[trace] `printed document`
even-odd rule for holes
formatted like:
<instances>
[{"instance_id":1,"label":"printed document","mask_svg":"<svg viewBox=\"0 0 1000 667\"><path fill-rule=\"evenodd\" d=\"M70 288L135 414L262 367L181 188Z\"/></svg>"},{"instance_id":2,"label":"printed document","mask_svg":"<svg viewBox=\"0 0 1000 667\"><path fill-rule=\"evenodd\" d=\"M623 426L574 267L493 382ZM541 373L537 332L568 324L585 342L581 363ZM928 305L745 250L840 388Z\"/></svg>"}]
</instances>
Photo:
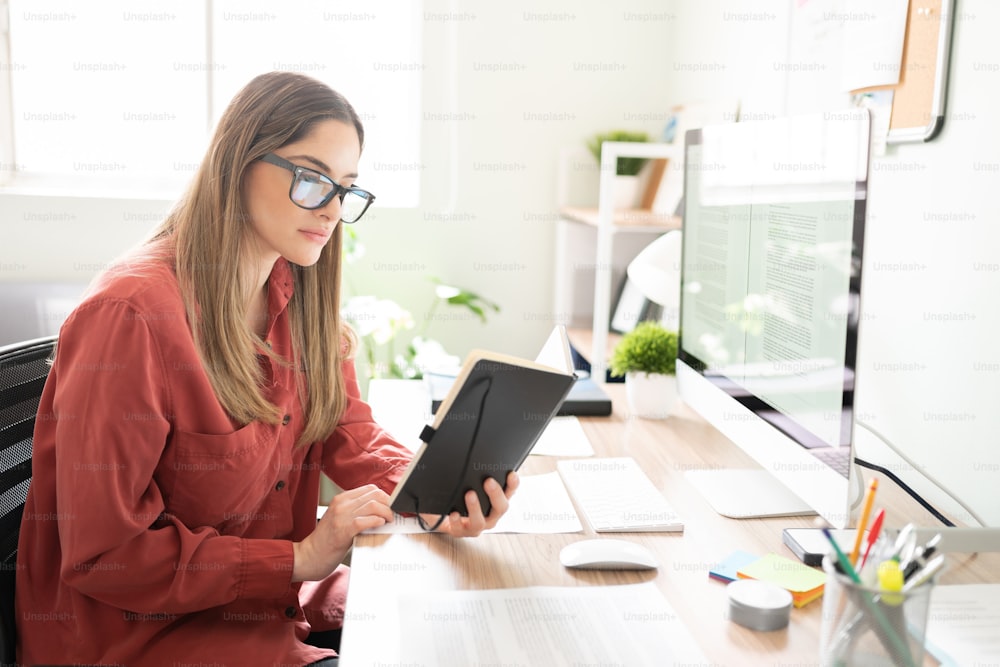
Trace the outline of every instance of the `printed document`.
<instances>
[{"instance_id":1,"label":"printed document","mask_svg":"<svg viewBox=\"0 0 1000 667\"><path fill-rule=\"evenodd\" d=\"M511 499L509 508L494 528L483 532L494 533L525 533L548 534L581 532L583 527L558 472L521 476L518 490ZM415 517L397 515L392 523L364 532L377 534L394 533L424 533Z\"/></svg>"},{"instance_id":2,"label":"printed document","mask_svg":"<svg viewBox=\"0 0 1000 667\"><path fill-rule=\"evenodd\" d=\"M668 667L675 664L709 664L687 629L653 582L631 585L574 587L535 587L492 590L472 590L406 595L400 599L401 645L406 647L406 661L428 665L537 665L545 667L567 665L616 665Z\"/></svg>"},{"instance_id":3,"label":"printed document","mask_svg":"<svg viewBox=\"0 0 1000 667\"><path fill-rule=\"evenodd\" d=\"M589 440L577 416L557 416L551 420L531 450L530 455L578 457L594 456L594 452Z\"/></svg>"},{"instance_id":4,"label":"printed document","mask_svg":"<svg viewBox=\"0 0 1000 667\"><path fill-rule=\"evenodd\" d=\"M928 618L927 633L927 648L945 667L958 667L976 665L1000 665L1000 641L997 636L997 629L1000 625L1000 584L969 584L965 585L938 585L933 590Z\"/></svg>"}]
</instances>

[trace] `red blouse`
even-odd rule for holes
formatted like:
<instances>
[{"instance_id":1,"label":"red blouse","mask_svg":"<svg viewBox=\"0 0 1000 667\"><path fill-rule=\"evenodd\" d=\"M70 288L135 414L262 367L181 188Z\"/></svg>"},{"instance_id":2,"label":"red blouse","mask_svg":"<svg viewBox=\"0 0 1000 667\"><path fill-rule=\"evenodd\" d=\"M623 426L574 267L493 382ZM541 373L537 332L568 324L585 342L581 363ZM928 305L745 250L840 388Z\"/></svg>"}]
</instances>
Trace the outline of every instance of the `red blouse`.
<instances>
[{"instance_id":1,"label":"red blouse","mask_svg":"<svg viewBox=\"0 0 1000 667\"><path fill-rule=\"evenodd\" d=\"M218 402L196 352L174 273L165 265L138 274L105 277L61 328L57 354L42 397L34 438L33 475L20 534L16 597L20 663L28 664L207 665L304 665L332 654L301 642L310 631L341 627L348 574L343 566L320 584L292 584L293 542L303 540L315 526L321 472L345 489L373 482L390 493L412 455L374 422L369 407L361 400L353 364L344 363L349 403L339 425L326 442L295 448L304 421L292 369L266 358L266 396L286 413L282 424L235 424ZM279 258L269 278L269 327L266 343L286 359L292 357L287 305L294 289L289 265Z\"/></svg>"}]
</instances>

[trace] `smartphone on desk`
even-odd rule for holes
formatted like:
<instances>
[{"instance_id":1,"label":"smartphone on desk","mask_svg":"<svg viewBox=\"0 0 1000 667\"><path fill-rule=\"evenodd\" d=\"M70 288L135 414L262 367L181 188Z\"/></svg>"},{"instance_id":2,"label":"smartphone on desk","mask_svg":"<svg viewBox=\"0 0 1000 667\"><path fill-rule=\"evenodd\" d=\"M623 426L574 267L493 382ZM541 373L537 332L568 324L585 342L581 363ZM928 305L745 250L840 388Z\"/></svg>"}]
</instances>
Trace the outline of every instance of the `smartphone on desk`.
<instances>
[{"instance_id":1,"label":"smartphone on desk","mask_svg":"<svg viewBox=\"0 0 1000 667\"><path fill-rule=\"evenodd\" d=\"M812 566L821 566L824 554L833 553L830 543L820 528L787 528L783 530L782 537L784 543L804 564ZM856 529L837 529L829 531L843 552L850 553L854 545L856 533Z\"/></svg>"}]
</instances>

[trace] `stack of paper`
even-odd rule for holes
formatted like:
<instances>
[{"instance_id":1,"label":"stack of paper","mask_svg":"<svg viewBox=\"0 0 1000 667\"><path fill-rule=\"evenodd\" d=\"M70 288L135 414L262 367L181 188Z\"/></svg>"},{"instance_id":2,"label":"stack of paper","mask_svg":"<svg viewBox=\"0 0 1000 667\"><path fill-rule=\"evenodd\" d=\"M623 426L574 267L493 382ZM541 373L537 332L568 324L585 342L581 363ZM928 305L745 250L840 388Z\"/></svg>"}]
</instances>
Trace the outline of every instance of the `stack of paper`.
<instances>
[{"instance_id":1,"label":"stack of paper","mask_svg":"<svg viewBox=\"0 0 1000 667\"><path fill-rule=\"evenodd\" d=\"M739 568L737 573L739 578L756 579L773 583L786 589L792 594L794 607L800 607L822 596L825 583L825 573L796 561L771 553Z\"/></svg>"}]
</instances>

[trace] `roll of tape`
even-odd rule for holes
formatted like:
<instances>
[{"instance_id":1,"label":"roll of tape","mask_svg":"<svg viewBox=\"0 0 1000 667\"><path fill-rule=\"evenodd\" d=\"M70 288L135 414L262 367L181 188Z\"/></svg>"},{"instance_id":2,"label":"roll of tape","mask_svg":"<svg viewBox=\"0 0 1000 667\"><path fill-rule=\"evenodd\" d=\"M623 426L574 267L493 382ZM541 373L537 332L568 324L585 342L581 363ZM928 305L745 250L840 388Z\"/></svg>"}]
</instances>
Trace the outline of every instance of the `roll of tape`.
<instances>
[{"instance_id":1,"label":"roll of tape","mask_svg":"<svg viewBox=\"0 0 1000 667\"><path fill-rule=\"evenodd\" d=\"M751 629L761 631L772 631L782 629L788 625L792 606L792 596L790 592L774 584L752 579L742 579L731 582L727 587L730 620Z\"/></svg>"}]
</instances>

